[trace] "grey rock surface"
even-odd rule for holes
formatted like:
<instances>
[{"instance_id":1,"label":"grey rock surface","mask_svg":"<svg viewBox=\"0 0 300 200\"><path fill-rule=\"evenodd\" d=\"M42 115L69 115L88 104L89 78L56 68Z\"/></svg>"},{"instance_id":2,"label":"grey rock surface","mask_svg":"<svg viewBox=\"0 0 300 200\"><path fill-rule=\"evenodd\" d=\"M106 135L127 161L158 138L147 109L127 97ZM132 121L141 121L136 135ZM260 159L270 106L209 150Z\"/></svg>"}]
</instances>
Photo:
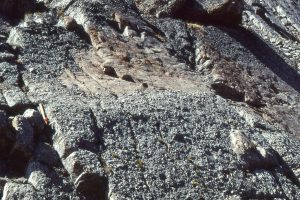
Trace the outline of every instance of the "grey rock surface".
<instances>
[{"instance_id":1,"label":"grey rock surface","mask_svg":"<svg viewBox=\"0 0 300 200\"><path fill-rule=\"evenodd\" d=\"M27 200L34 199L38 199L42 197L36 192L33 186L25 183L18 183L8 182L7 184L6 182L3 192L2 200L18 199L23 198L21 199Z\"/></svg>"},{"instance_id":2,"label":"grey rock surface","mask_svg":"<svg viewBox=\"0 0 300 200\"><path fill-rule=\"evenodd\" d=\"M110 0L0 0L0 193L3 199L81 199L85 200L162 199L300 199L300 47L300 3L294 0L260 0L187 0Z\"/></svg>"},{"instance_id":3,"label":"grey rock surface","mask_svg":"<svg viewBox=\"0 0 300 200\"><path fill-rule=\"evenodd\" d=\"M3 90L3 95L6 100L7 103L9 107L21 107L26 106L30 104L30 102L25 93L18 87L11 87L11 88Z\"/></svg>"},{"instance_id":4,"label":"grey rock surface","mask_svg":"<svg viewBox=\"0 0 300 200\"><path fill-rule=\"evenodd\" d=\"M44 128L45 126L41 113L40 113L37 111L33 109L28 109L23 113L23 117L27 119L30 123L33 128L36 129L37 132L41 132Z\"/></svg>"},{"instance_id":5,"label":"grey rock surface","mask_svg":"<svg viewBox=\"0 0 300 200\"><path fill-rule=\"evenodd\" d=\"M31 154L33 150L34 136L34 132L33 128L27 119L22 116L17 116L13 118L12 122L12 126L16 134L16 140L13 151L20 151L25 155L23 156L27 156Z\"/></svg>"}]
</instances>

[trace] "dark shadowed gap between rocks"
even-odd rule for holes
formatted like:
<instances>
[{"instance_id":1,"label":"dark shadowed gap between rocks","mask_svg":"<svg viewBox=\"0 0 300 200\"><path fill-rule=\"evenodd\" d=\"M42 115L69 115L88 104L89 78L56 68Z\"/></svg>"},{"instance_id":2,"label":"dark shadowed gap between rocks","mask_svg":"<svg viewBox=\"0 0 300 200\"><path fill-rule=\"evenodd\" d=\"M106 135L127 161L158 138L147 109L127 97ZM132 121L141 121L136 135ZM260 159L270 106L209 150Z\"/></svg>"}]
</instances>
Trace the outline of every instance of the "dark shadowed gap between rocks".
<instances>
[{"instance_id":1,"label":"dark shadowed gap between rocks","mask_svg":"<svg viewBox=\"0 0 300 200\"><path fill-rule=\"evenodd\" d=\"M6 110L4 111L8 114L6 115L12 116L16 116L16 115L24 113L27 109L35 109L37 106L38 105L33 103L29 103L27 104L22 104L11 107L7 106L0 106L0 110Z\"/></svg>"},{"instance_id":2,"label":"dark shadowed gap between rocks","mask_svg":"<svg viewBox=\"0 0 300 200\"><path fill-rule=\"evenodd\" d=\"M244 192L240 195L240 199L242 200L257 199L267 200L274 199L279 199L277 198L284 199L290 199L288 198L287 198L285 194L277 195L279 194L270 195L272 194L257 194L257 190L256 192L255 189L252 189L252 190Z\"/></svg>"},{"instance_id":3,"label":"dark shadowed gap between rocks","mask_svg":"<svg viewBox=\"0 0 300 200\"><path fill-rule=\"evenodd\" d=\"M23 77L21 70L23 69L18 66L18 72L19 70L18 78L18 82L17 83L19 88L24 92L26 92L26 88L23 78Z\"/></svg>"},{"instance_id":4,"label":"dark shadowed gap between rocks","mask_svg":"<svg viewBox=\"0 0 300 200\"><path fill-rule=\"evenodd\" d=\"M17 82L18 86L22 91L26 93L27 92L27 88L24 81L23 76L23 71L25 71L25 69L23 65L17 64L18 78Z\"/></svg>"},{"instance_id":5,"label":"dark shadowed gap between rocks","mask_svg":"<svg viewBox=\"0 0 300 200\"><path fill-rule=\"evenodd\" d=\"M100 128L97 123L97 119L92 109L89 109L90 115L92 120L92 124L91 129L95 134L97 137L99 148L99 152L101 152L105 150L106 150L105 142L104 140L103 133L103 129Z\"/></svg>"},{"instance_id":6,"label":"dark shadowed gap between rocks","mask_svg":"<svg viewBox=\"0 0 300 200\"><path fill-rule=\"evenodd\" d=\"M225 12L226 8L226 5L224 5L224 9L213 13L209 13L204 9L202 5L195 1L189 0L181 7L181 8L174 13L173 14L173 18L180 19L188 22L197 23L205 25L219 25L232 26L236 26L241 23L242 19L242 14L240 13L236 13L232 12L227 13Z\"/></svg>"},{"instance_id":7,"label":"dark shadowed gap between rocks","mask_svg":"<svg viewBox=\"0 0 300 200\"><path fill-rule=\"evenodd\" d=\"M256 58L274 73L286 83L299 93L300 93L300 76L294 68L287 63L286 63L284 59L279 55L264 41L258 36L254 33L241 27L236 27L235 29L231 29L224 27L219 26L218 28L226 33L233 38L252 53Z\"/></svg>"},{"instance_id":8,"label":"dark shadowed gap between rocks","mask_svg":"<svg viewBox=\"0 0 300 200\"><path fill-rule=\"evenodd\" d=\"M223 83L214 83L210 86L212 86L212 89L214 89L217 95L221 96L226 99L230 99L234 101L241 102L243 102L245 97L245 94L236 90L235 89L230 87Z\"/></svg>"},{"instance_id":9,"label":"dark shadowed gap between rocks","mask_svg":"<svg viewBox=\"0 0 300 200\"><path fill-rule=\"evenodd\" d=\"M15 1L9 0L1 0L0 13L1 14L5 15L3 16L8 16L10 20L13 25L17 25L24 17L26 13L43 12L47 11L48 10L44 4L45 3L41 2L37 3L36 1L32 0L13 0Z\"/></svg>"},{"instance_id":10,"label":"dark shadowed gap between rocks","mask_svg":"<svg viewBox=\"0 0 300 200\"><path fill-rule=\"evenodd\" d=\"M82 40L91 45L91 41L90 36L89 36L81 25L78 25L74 31Z\"/></svg>"}]
</instances>

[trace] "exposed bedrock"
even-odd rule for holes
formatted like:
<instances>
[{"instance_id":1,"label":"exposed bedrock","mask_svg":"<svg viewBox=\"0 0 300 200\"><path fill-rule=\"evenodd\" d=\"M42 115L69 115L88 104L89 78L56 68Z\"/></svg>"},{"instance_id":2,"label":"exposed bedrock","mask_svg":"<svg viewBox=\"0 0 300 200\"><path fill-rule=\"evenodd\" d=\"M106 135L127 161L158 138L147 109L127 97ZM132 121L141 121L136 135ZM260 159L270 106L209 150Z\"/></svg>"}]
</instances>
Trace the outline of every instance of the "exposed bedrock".
<instances>
[{"instance_id":1,"label":"exposed bedrock","mask_svg":"<svg viewBox=\"0 0 300 200\"><path fill-rule=\"evenodd\" d=\"M3 200L18 199L70 199L79 200L166 199L300 199L300 63L299 33L300 3L294 0L279 1L227 0L115 0L111 1L97 0L0 0L0 194Z\"/></svg>"}]
</instances>

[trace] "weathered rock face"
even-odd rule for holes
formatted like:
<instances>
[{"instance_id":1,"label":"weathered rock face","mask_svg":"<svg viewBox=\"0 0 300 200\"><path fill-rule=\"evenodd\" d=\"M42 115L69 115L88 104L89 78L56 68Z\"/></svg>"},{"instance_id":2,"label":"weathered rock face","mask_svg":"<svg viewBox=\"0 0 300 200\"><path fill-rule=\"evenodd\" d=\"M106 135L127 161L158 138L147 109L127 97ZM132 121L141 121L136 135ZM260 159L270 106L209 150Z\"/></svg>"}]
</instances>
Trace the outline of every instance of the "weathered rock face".
<instances>
[{"instance_id":1,"label":"weathered rock face","mask_svg":"<svg viewBox=\"0 0 300 200\"><path fill-rule=\"evenodd\" d=\"M172 16L175 13L188 1L184 0L170 0L172 1L164 0L161 1L157 0L135 0L135 3L139 10L146 14L156 15L158 17Z\"/></svg>"},{"instance_id":2,"label":"weathered rock face","mask_svg":"<svg viewBox=\"0 0 300 200\"><path fill-rule=\"evenodd\" d=\"M52 0L12 1L0 0L0 193L3 199L219 199L300 199L300 130L299 126L300 116L300 26L300 5L297 1L185 0L160 1L154 0Z\"/></svg>"}]
</instances>

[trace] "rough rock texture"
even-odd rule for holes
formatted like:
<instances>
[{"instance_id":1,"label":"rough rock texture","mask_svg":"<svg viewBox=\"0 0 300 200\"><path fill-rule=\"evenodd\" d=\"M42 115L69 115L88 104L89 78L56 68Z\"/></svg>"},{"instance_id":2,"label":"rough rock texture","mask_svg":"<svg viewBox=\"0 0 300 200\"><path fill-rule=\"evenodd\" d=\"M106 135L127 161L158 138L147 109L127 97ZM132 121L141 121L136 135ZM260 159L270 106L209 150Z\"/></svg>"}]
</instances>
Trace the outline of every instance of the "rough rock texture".
<instances>
[{"instance_id":1,"label":"rough rock texture","mask_svg":"<svg viewBox=\"0 0 300 200\"><path fill-rule=\"evenodd\" d=\"M300 199L300 43L300 3L294 0L243 0L110 0L0 0L0 193L3 199L89 199L93 200L152 199Z\"/></svg>"}]
</instances>

